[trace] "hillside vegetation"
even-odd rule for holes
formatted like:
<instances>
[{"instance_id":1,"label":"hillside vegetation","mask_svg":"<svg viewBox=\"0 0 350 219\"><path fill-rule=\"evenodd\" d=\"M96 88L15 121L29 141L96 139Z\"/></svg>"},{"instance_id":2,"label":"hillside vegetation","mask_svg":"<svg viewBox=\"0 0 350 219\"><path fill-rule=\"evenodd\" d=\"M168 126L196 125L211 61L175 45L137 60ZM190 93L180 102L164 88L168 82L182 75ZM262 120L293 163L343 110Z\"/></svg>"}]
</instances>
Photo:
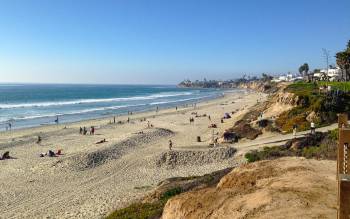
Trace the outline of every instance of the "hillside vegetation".
<instances>
[{"instance_id":1,"label":"hillside vegetation","mask_svg":"<svg viewBox=\"0 0 350 219\"><path fill-rule=\"evenodd\" d=\"M310 134L304 137L299 138L290 140L285 144L281 146L265 147L261 150L253 150L245 154L245 158L246 158L248 162L253 162L263 160L270 160L288 156L293 156L309 158L329 160L336 160L337 156L337 148L338 132L338 128L327 133L318 132L314 135Z\"/></svg>"},{"instance_id":2,"label":"hillside vegetation","mask_svg":"<svg viewBox=\"0 0 350 219\"><path fill-rule=\"evenodd\" d=\"M276 124L279 129L285 132L291 132L294 124L298 125L298 130L301 131L306 130L310 128L310 122L313 121L318 127L328 125L337 121L337 113L350 112L350 95L348 91L350 87L350 82L324 82L314 83L298 82L290 85L284 91L295 94L297 97L297 106L288 111L282 113L276 120ZM332 91L327 91L326 87L324 87L329 85L332 87Z\"/></svg>"}]
</instances>

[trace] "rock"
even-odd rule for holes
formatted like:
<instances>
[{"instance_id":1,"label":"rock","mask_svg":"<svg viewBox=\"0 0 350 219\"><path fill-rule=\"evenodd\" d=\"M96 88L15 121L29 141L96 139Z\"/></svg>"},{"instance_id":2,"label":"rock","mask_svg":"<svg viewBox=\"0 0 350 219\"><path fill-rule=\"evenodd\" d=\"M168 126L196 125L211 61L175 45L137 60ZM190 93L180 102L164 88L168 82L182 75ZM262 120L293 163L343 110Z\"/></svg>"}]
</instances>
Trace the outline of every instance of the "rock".
<instances>
[{"instance_id":1,"label":"rock","mask_svg":"<svg viewBox=\"0 0 350 219\"><path fill-rule=\"evenodd\" d=\"M308 134L304 137L292 139L286 142L284 146L286 148L290 148L295 150L302 149L305 147L313 146L317 146L320 145L320 144L325 137L326 134L321 132L316 132L314 135L310 134Z\"/></svg>"},{"instance_id":2,"label":"rock","mask_svg":"<svg viewBox=\"0 0 350 219\"><path fill-rule=\"evenodd\" d=\"M307 121L311 123L312 122L316 123L320 122L321 119L320 118L313 110L306 118Z\"/></svg>"},{"instance_id":3,"label":"rock","mask_svg":"<svg viewBox=\"0 0 350 219\"><path fill-rule=\"evenodd\" d=\"M262 131L254 128L246 121L240 120L241 121L237 121L234 127L230 129L230 131L235 132L238 137L241 138L246 138L252 140L253 140L261 134L262 134Z\"/></svg>"},{"instance_id":4,"label":"rock","mask_svg":"<svg viewBox=\"0 0 350 219\"><path fill-rule=\"evenodd\" d=\"M175 168L176 166L195 165L203 165L212 163L219 162L232 158L236 151L236 149L231 147L224 147L222 148L216 148L203 151L169 151L162 153L158 156L155 159L156 166L159 167Z\"/></svg>"}]
</instances>

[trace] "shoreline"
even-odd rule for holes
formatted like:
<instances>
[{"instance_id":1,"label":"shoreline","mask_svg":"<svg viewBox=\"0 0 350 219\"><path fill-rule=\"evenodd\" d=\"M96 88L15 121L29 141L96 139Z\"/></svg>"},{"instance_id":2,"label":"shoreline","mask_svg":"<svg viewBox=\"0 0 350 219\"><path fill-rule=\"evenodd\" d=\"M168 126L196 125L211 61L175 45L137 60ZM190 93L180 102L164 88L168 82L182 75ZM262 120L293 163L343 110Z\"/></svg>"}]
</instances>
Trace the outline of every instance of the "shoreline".
<instances>
[{"instance_id":1,"label":"shoreline","mask_svg":"<svg viewBox=\"0 0 350 219\"><path fill-rule=\"evenodd\" d=\"M120 114L113 114L99 117L95 118L84 119L77 121L65 122L57 124L40 124L36 126L25 127L15 128L11 130L0 130L0 136L9 133L23 132L27 131L40 132L45 128L52 129L62 129L67 128L84 126L85 124L93 124L100 123L106 125L112 125L115 123L112 123L114 116L116 119L116 125L118 121L126 121L128 117L130 117L130 121L139 119L144 118L148 119L167 114L186 112L190 110L194 110L193 104L196 104L196 109L210 105L225 98L227 95L238 94L254 93L256 91L249 89L238 89L234 88L239 91L238 93L234 92L226 92L229 91L236 91L233 89L223 89L224 92L219 96L201 101L187 104L178 105L178 109L176 112L175 107L171 106L162 108L160 108L157 114L155 109L149 109L142 111L138 111L132 112L132 116L124 113ZM86 125L85 126L90 127L90 125Z\"/></svg>"},{"instance_id":2,"label":"shoreline","mask_svg":"<svg viewBox=\"0 0 350 219\"><path fill-rule=\"evenodd\" d=\"M194 163L179 163L172 168L165 166L159 168L156 164L160 156L168 151L168 142L170 138L174 142L173 150L181 155L199 151L207 153L212 135L212 129L207 128L209 123L218 123L217 133L221 133L229 127L265 95L256 92L246 91L241 93L229 93L223 97L197 104L197 108L188 107L177 111L173 108L162 110L156 116L154 111L132 115L130 123L116 124L108 124L111 117L103 119L95 119L73 123L17 130L0 133L0 154L10 150L10 155L16 158L0 161L0 175L1 181L0 186L7 189L0 192L1 197L0 208L4 217L21 218L36 218L40 217L65 218L100 218L114 210L125 206L148 193L161 181L170 177L201 175L229 167L237 166L240 161L233 157L219 161L198 164ZM79 127L92 125L96 127L96 135L79 135ZM63 155L55 157L39 157L39 153L62 148ZM212 118L210 122L207 117L196 117L194 124L190 124L188 120L195 111L198 115L209 114ZM232 118L223 123L219 122L225 112L237 111ZM147 128L147 122L141 122L140 118L146 118L153 124L155 128ZM36 144L37 135L42 136L41 144ZM126 121L128 115L115 118ZM106 139L107 143L95 144L102 139ZM203 137L201 142L196 141L197 136ZM195 159L191 157L186 158L190 161Z\"/></svg>"},{"instance_id":3,"label":"shoreline","mask_svg":"<svg viewBox=\"0 0 350 219\"><path fill-rule=\"evenodd\" d=\"M102 115L95 117L82 119L78 119L75 121L71 121L63 122L58 124L54 124L54 122L49 123L49 122L41 124L25 126L21 126L18 128L14 125L11 130L5 130L5 126L0 129L0 134L3 132L12 132L18 130L31 129L43 127L59 126L60 128L63 124L63 126L67 126L72 124L91 121L98 120L107 120L105 119L116 117L116 119L122 117L122 118L135 115L145 114L149 113L154 112L157 105L154 105L153 110L152 108L148 108L145 110L132 111L133 115L128 115L126 112L118 114L119 113L113 114L113 113L106 115ZM218 96L206 99L206 97L200 97L202 98L198 101L190 101L188 102L179 100L177 103L179 103L177 106L180 109L186 109L190 108L190 106L186 107L186 105L200 104L203 103L214 101L217 99L223 98L224 95L233 91L243 92L247 92L247 90L238 88L234 88L230 89L220 89L222 92L222 94ZM162 111L171 109L176 107L176 106L172 106L167 104L163 104L166 106L162 107L159 107L159 111ZM64 116L66 115L58 115L59 118ZM7 124L5 123L1 123L1 125ZM77 114L78 118L79 114ZM191 89L193 88L188 88Z\"/></svg>"}]
</instances>

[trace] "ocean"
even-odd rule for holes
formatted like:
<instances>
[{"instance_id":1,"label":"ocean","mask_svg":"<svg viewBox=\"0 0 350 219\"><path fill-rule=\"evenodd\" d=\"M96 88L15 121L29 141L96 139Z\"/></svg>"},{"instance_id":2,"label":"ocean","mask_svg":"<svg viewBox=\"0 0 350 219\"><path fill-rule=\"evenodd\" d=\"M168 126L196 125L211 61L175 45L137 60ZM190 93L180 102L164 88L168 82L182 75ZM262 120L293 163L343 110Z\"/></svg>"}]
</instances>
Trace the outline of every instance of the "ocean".
<instances>
[{"instance_id":1,"label":"ocean","mask_svg":"<svg viewBox=\"0 0 350 219\"><path fill-rule=\"evenodd\" d=\"M89 119L122 115L126 114L130 111L135 112L140 112L154 110L158 107L160 109L182 106L216 98L223 95L224 90L216 89L199 89L179 88L175 86L155 85L89 85L55 84L0 84L0 131L6 130L10 123L12 129L54 124L57 117L60 123L74 122Z\"/></svg>"}]
</instances>

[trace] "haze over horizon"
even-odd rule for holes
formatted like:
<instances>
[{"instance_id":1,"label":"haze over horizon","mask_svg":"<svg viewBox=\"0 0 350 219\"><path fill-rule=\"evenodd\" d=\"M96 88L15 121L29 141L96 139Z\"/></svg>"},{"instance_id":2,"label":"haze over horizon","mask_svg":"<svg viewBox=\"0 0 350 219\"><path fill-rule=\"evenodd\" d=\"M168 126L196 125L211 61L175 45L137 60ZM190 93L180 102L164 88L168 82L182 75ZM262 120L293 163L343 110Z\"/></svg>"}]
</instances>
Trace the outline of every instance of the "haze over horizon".
<instances>
[{"instance_id":1,"label":"haze over horizon","mask_svg":"<svg viewBox=\"0 0 350 219\"><path fill-rule=\"evenodd\" d=\"M329 50L332 57L330 64L335 64L334 54L343 49L350 38L350 0L288 0L284 1L274 0L261 0L235 1L226 0L214 1L209 0L199 1L190 0L168 1L155 0L105 1L72 1L64 0L60 1L30 0L26 1L2 0L0 6L0 83L13 82L38 83L166 84L176 84L184 79L228 79L240 77L243 73L259 75L264 72L272 74L292 72L296 73L300 65L307 61L311 69L326 67L322 54L322 48Z\"/></svg>"}]
</instances>

